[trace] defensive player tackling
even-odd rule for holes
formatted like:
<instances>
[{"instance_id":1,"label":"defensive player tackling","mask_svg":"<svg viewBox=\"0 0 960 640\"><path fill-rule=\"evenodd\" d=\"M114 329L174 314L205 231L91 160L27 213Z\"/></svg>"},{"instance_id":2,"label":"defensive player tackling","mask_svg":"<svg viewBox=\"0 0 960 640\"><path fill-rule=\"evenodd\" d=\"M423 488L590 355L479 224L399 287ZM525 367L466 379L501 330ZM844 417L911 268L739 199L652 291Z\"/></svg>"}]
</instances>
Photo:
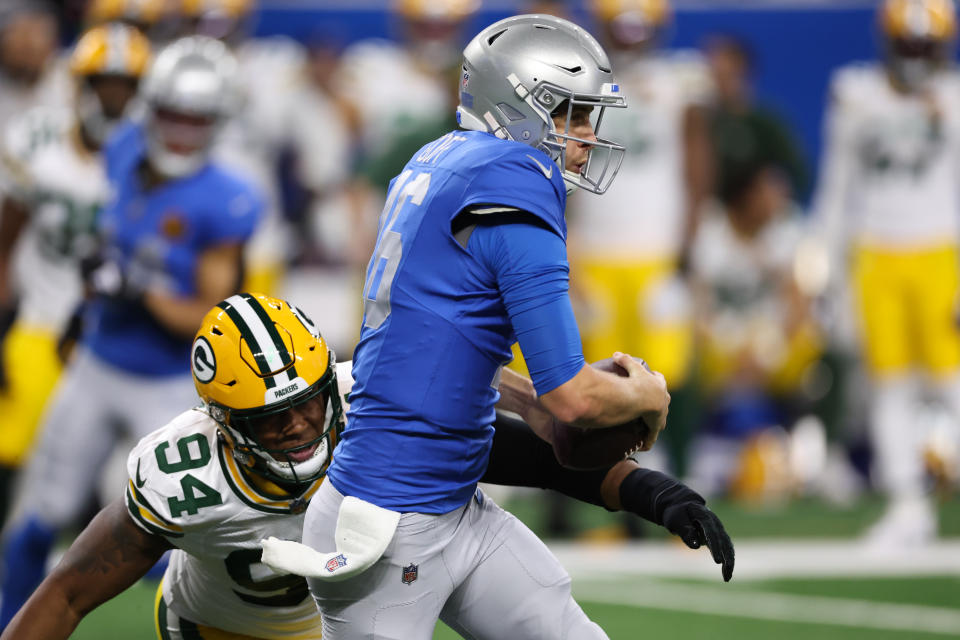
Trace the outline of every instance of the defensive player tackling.
<instances>
[{"instance_id":1,"label":"defensive player tackling","mask_svg":"<svg viewBox=\"0 0 960 640\"><path fill-rule=\"evenodd\" d=\"M205 638L231 639L318 638L321 620L302 577L275 573L261 563L260 539L270 536L298 540L307 503L321 484L343 424L343 411L351 384L350 363L337 363L313 323L290 303L260 295L240 294L223 301L208 313L193 345L191 370L204 406L185 411L164 427L141 440L128 458L129 479L125 499L106 507L85 530L3 633L2 639L67 638L83 616L139 579L167 549L175 548L157 598L157 631L160 639ZM598 471L573 471L559 467L548 443L536 437L526 425L507 419L499 421L486 481L555 488L576 498L613 509L626 508L666 526L693 548L707 543L728 580L733 568L733 548L720 523L695 492L661 474L641 469L631 459ZM543 414L526 411L533 406L528 380L510 375L503 385L508 404L542 427Z\"/></svg>"}]
</instances>

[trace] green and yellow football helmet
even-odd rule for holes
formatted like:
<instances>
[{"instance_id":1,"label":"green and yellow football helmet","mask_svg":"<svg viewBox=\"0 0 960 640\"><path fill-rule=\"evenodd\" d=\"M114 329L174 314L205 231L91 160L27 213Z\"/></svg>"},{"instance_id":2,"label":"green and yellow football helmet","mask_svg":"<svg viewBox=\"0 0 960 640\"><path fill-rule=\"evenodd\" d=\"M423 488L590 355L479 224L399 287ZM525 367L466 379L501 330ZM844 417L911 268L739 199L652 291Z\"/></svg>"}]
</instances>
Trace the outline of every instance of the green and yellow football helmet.
<instances>
[{"instance_id":1,"label":"green and yellow football helmet","mask_svg":"<svg viewBox=\"0 0 960 640\"><path fill-rule=\"evenodd\" d=\"M283 484L310 482L324 475L344 425L343 411L336 378L334 353L327 345L316 326L303 312L285 301L254 293L240 293L223 301L206 314L193 343L191 365L195 386L209 414L217 423L223 438L240 464L271 481ZM256 423L306 403L321 395L325 398L325 417L317 438L292 448L269 449L256 437ZM296 461L292 454L316 446L315 452L307 460Z\"/></svg>"},{"instance_id":2,"label":"green and yellow football helmet","mask_svg":"<svg viewBox=\"0 0 960 640\"><path fill-rule=\"evenodd\" d=\"M956 10L953 0L883 0L878 9L878 22L883 39L884 51L888 68L893 77L908 89L921 89L933 73L947 64L952 57L957 35L957 23Z\"/></svg>"},{"instance_id":3,"label":"green and yellow football helmet","mask_svg":"<svg viewBox=\"0 0 960 640\"><path fill-rule=\"evenodd\" d=\"M589 9L605 33L608 41L618 49L646 50L658 43L670 26L672 19L672 9L669 0L589 0Z\"/></svg>"}]
</instances>

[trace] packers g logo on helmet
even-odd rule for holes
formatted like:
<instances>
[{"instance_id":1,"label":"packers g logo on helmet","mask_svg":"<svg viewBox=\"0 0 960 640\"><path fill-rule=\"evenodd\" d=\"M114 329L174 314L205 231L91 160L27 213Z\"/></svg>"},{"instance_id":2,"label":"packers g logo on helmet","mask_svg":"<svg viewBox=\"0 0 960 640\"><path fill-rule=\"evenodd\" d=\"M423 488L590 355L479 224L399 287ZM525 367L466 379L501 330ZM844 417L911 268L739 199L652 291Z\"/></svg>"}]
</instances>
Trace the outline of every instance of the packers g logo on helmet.
<instances>
[{"instance_id":1,"label":"packers g logo on helmet","mask_svg":"<svg viewBox=\"0 0 960 640\"><path fill-rule=\"evenodd\" d=\"M199 336L194 343L192 357L192 368L195 378L201 383L208 383L212 381L216 373L216 359L212 348L206 338Z\"/></svg>"},{"instance_id":2,"label":"packers g logo on helmet","mask_svg":"<svg viewBox=\"0 0 960 640\"><path fill-rule=\"evenodd\" d=\"M209 413L218 423L222 435L236 458L270 480L283 483L312 481L324 474L343 427L343 414L335 372L335 358L314 324L303 312L284 301L259 294L241 293L222 301L205 316L194 342L191 361L195 386ZM270 450L259 442L253 426L258 420L281 413L320 396L325 396L326 413L319 437L308 443L287 449ZM296 462L289 456L292 452L316 444L315 453L307 460Z\"/></svg>"}]
</instances>

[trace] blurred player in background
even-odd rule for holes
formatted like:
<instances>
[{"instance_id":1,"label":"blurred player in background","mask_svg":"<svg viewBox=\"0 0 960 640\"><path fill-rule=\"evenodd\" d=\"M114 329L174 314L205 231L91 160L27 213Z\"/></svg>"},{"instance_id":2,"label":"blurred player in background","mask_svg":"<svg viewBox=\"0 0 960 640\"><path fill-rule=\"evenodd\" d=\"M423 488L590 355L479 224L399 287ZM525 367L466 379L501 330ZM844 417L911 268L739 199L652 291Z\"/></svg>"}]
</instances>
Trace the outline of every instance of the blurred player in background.
<instances>
[{"instance_id":1,"label":"blurred player in background","mask_svg":"<svg viewBox=\"0 0 960 640\"><path fill-rule=\"evenodd\" d=\"M625 107L605 53L593 37L573 23L549 16L523 15L503 20L481 31L464 50L458 113L462 131L453 131L420 149L394 181L385 206L376 247L368 265L363 325L355 356L350 418L324 484L310 503L304 525L304 542L319 551L335 548L334 529L356 515L358 529L372 528L359 563L342 565L354 575L329 583L322 573L308 581L324 616L324 638L390 637L429 638L439 617L463 634L476 637L606 637L571 598L568 575L534 534L491 502L476 486L488 462L498 384L513 341L522 344L541 405L559 418L586 427L612 426L642 416L650 426L649 448L664 425L669 398L662 375L651 373L621 353L617 360L631 375L620 378L586 366L569 299L564 214L567 184L600 194L614 181L624 148L597 138L593 127L608 107ZM426 406L426 397L439 397L438 406Z\"/></svg>"},{"instance_id":2,"label":"blurred player in background","mask_svg":"<svg viewBox=\"0 0 960 640\"><path fill-rule=\"evenodd\" d=\"M66 69L57 64L58 29L56 17L48 4L37 0L9 0L0 6L0 129L4 128L10 121L37 105L66 106L71 104L71 81Z\"/></svg>"},{"instance_id":3,"label":"blurred player in background","mask_svg":"<svg viewBox=\"0 0 960 640\"><path fill-rule=\"evenodd\" d=\"M688 52L659 52L671 23L671 9L667 0L593 0L590 4L631 108L609 112L605 126L615 139L622 140L627 152L621 168L621 177L603 198L571 198L570 235L574 293L580 298L579 317L584 329L584 353L589 361L608 357L617 347L641 355L656 370L662 372L672 390L685 383L693 345L686 288L674 275L685 267L700 208L709 191L710 145L703 106L709 94L709 77L702 59Z\"/></svg>"},{"instance_id":4,"label":"blurred player in background","mask_svg":"<svg viewBox=\"0 0 960 640\"><path fill-rule=\"evenodd\" d=\"M699 381L709 416L709 429L697 440L692 452L691 481L698 489L714 494L731 490L736 497L754 500L779 499L794 489L786 455L786 430L812 407L803 384L821 354L822 342L810 295L797 265L806 229L797 206L790 201L791 188L787 173L772 158L757 158L752 168L740 167L736 185L727 185L719 210L708 209L697 231L691 255L691 279L694 285L698 338Z\"/></svg>"},{"instance_id":5,"label":"blurred player in background","mask_svg":"<svg viewBox=\"0 0 960 640\"><path fill-rule=\"evenodd\" d=\"M321 622L304 577L273 573L261 562L260 540L266 536L299 539L307 503L320 485L343 426L343 413L352 384L351 363L338 363L311 320L287 302L257 294L241 294L225 300L207 314L194 341L192 363L195 384L203 402L202 408L188 410L145 438L131 452L126 466L129 475L125 499L107 506L67 552L64 560L37 590L3 635L4 640L66 638L84 615L140 578L166 549L176 548L157 597L157 626L160 639L320 637ZM570 471L559 466L549 445L518 420L502 418L498 423L487 481L553 488L609 509L630 508L667 527L694 548L703 544L724 555L724 577L733 569L732 547L722 525L694 492L667 477L641 469L631 459L597 471ZM515 377L504 380L518 396L529 394L529 382ZM531 419L543 420L531 401L522 403ZM279 394L292 383L297 388L292 394Z\"/></svg>"},{"instance_id":6,"label":"blurred player in background","mask_svg":"<svg viewBox=\"0 0 960 640\"><path fill-rule=\"evenodd\" d=\"M227 124L213 152L220 163L245 176L256 184L266 199L265 217L245 252L247 268L244 287L255 290L278 291L283 289L291 259L300 252L305 240L298 232L296 223L284 197L284 183L292 183L318 194L338 188L346 180L351 158L351 136L337 104L331 104L325 95L311 90L311 60L300 43L283 36L263 38L251 36L256 5L252 0L181 0L187 32L218 38L229 45L243 71L241 78L244 104ZM292 157L296 164L284 161Z\"/></svg>"},{"instance_id":7,"label":"blurred player in background","mask_svg":"<svg viewBox=\"0 0 960 640\"><path fill-rule=\"evenodd\" d=\"M463 28L480 7L480 0L392 0L391 6L399 36L396 42L383 39L362 40L348 47L342 54L336 84L337 90L356 117L357 128L355 132L360 170L358 179L351 183L349 193L353 215L350 254L356 267L363 268L375 241L377 217L386 197L386 185L410 155L397 159L400 149L409 150L412 135L434 133L439 122L455 126L451 114L451 76L457 75L464 38ZM431 137L422 140L414 149L427 142Z\"/></svg>"},{"instance_id":8,"label":"blurred player in background","mask_svg":"<svg viewBox=\"0 0 960 640\"><path fill-rule=\"evenodd\" d=\"M957 168L960 163L960 77L952 64L957 28L954 4L949 0L884 0L877 12L885 59L880 63L850 65L837 71L832 81L825 155L813 210L821 233L828 243L836 278L850 276L863 356L873 384L870 417L875 458L874 475L878 487L890 496L889 509L868 535L879 546L889 547L926 542L936 534L937 522L933 505L925 491L921 447L925 426L916 420L923 393L934 394L955 417L960 419L960 342L956 322L960 285Z\"/></svg>"},{"instance_id":9,"label":"blurred player in background","mask_svg":"<svg viewBox=\"0 0 960 640\"><path fill-rule=\"evenodd\" d=\"M734 493L742 498L780 498L790 487L790 472L782 462L788 427L812 408L812 399L806 389L821 351L819 332L813 313L809 270L795 265L803 249L805 228L793 199L805 186L806 172L800 151L783 117L757 101L752 88L753 56L748 44L734 35L718 34L706 40L705 51L715 92L707 110L715 172L714 195L695 236L690 262L697 311L698 383L706 413L706 430L693 446L692 477L697 488L712 492L728 490L728 479L734 478ZM757 467L769 473L755 473Z\"/></svg>"},{"instance_id":10,"label":"blurred player in background","mask_svg":"<svg viewBox=\"0 0 960 640\"><path fill-rule=\"evenodd\" d=\"M242 249L255 227L262 206L255 188L209 161L215 135L236 106L235 61L222 42L198 37L176 41L158 55L140 87L145 105L144 121L125 124L109 139L103 151L112 196L97 222L104 246L87 268L87 284L93 296L84 319L86 325L79 353L75 355L45 417L41 440L29 463L4 542L3 596L0 623L5 625L41 579L55 532L76 521L91 499L104 462L121 437L142 437L195 398L188 367L191 339L209 307L238 288L242 274Z\"/></svg>"},{"instance_id":11,"label":"blurred player in background","mask_svg":"<svg viewBox=\"0 0 960 640\"><path fill-rule=\"evenodd\" d=\"M76 85L73 108L37 107L9 125L3 147L5 184L0 226L0 315L17 318L3 341L3 356L0 362L0 465L2 476L0 508L6 516L9 477L25 458L47 399L59 377L62 363L56 345L82 295L80 259L89 255L96 243L95 217L107 199L108 187L99 150L125 113L149 60L150 48L146 38L130 27L114 25L97 27L84 34L73 49L69 65Z\"/></svg>"}]
</instances>

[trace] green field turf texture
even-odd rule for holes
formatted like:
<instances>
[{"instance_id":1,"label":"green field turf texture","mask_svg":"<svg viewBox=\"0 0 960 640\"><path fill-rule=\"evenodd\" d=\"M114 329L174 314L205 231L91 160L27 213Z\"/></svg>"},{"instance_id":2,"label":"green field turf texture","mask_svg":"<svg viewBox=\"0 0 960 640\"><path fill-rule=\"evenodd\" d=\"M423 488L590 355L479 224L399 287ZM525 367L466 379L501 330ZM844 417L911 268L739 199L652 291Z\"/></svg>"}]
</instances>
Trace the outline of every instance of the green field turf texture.
<instances>
[{"instance_id":1,"label":"green field turf texture","mask_svg":"<svg viewBox=\"0 0 960 640\"><path fill-rule=\"evenodd\" d=\"M612 640L631 640L637 638L655 638L659 640L770 640L810 640L915 640L960 637L960 628L955 636L914 631L888 631L811 623L783 622L672 611L598 603L581 598L583 607L590 617L604 628ZM730 583L726 588L748 592L765 591L892 602L933 605L960 610L960 577L944 577L858 580L788 580ZM78 640L151 640L155 637L152 625L152 612L155 584L140 583L89 616L72 637ZM437 629L434 640L452 640L460 637L446 627ZM708 584L694 581L668 581L672 584Z\"/></svg>"},{"instance_id":2,"label":"green field turf texture","mask_svg":"<svg viewBox=\"0 0 960 640\"><path fill-rule=\"evenodd\" d=\"M591 601L588 592L577 591L577 597L590 617L601 625L613 640L648 638L659 640L801 640L923 640L929 638L960 638L960 626L955 634L895 631L792 621L780 621L659 609ZM663 584L707 586L722 592L744 592L744 599L757 592L814 596L939 607L960 612L960 576L839 579L782 579L757 581L737 580L735 573L734 581L725 585L719 580L708 582L693 580L657 580ZM735 540L749 538L850 538L859 534L881 513L883 506L880 500L866 499L849 508L838 508L811 500L795 500L784 506L759 508L718 501L712 504ZM150 640L154 637L152 611L156 585L142 582L87 617L72 637L81 640ZM508 501L507 506L537 531L542 533L539 493ZM578 524L585 534L592 528L615 526L618 517L599 509L576 505ZM947 537L960 537L960 501L945 500L940 503L941 534ZM437 629L434 640L450 640L460 637L445 627ZM646 528L653 537L662 537L662 531L652 525ZM582 582L574 580L575 591Z\"/></svg>"}]
</instances>

